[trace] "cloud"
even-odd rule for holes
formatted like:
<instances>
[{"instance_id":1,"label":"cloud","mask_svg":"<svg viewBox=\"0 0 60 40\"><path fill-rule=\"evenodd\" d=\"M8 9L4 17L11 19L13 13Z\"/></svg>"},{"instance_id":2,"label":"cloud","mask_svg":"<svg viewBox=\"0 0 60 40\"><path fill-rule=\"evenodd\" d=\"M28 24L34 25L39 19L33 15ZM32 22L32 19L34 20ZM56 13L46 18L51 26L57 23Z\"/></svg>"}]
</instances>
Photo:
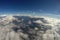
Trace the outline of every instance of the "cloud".
<instances>
[{"instance_id":1,"label":"cloud","mask_svg":"<svg viewBox=\"0 0 60 40\"><path fill-rule=\"evenodd\" d=\"M40 12L43 12L43 10L40 10Z\"/></svg>"},{"instance_id":2,"label":"cloud","mask_svg":"<svg viewBox=\"0 0 60 40\"><path fill-rule=\"evenodd\" d=\"M43 17L40 16L38 17L38 16L28 16L28 15L26 15L24 16L24 15L23 16L19 16L19 15L12 15L12 16L8 16L8 15L6 17L3 18L7 20L3 21L4 23L2 23L2 24L0 23L0 38L2 40L4 39L4 40L10 40L11 39L11 40L37 40L38 38L40 40L44 39L45 40L45 39L48 40L49 39L49 40L54 40L55 37L55 40L59 39L60 40L59 38L60 38L60 30L59 29L60 29L60 19L56 19L56 18L45 17L45 16ZM9 21L9 23L7 25L1 25ZM10 22L10 20L12 20L12 22ZM46 23L46 21L49 23ZM13 18L14 20L12 20ZM44 21L45 21L45 24ZM10 19L10 18L12 18ZM7 21L5 22L5 21ZM49 36L47 37L47 36ZM2 38L4 38L2 39ZM3 20L3 19L2 19ZM23 20L22 20L23 19ZM20 21L19 21L20 20ZM59 36L58 35L59 35Z\"/></svg>"}]
</instances>

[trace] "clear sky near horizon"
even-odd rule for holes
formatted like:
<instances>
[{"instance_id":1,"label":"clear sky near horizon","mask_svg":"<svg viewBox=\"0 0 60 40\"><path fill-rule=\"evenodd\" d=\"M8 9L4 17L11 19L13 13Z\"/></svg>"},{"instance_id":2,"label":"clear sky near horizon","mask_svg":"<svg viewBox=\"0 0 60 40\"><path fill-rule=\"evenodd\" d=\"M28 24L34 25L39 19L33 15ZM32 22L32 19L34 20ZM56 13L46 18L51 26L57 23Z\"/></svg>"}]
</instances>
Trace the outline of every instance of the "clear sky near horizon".
<instances>
[{"instance_id":1,"label":"clear sky near horizon","mask_svg":"<svg viewBox=\"0 0 60 40\"><path fill-rule=\"evenodd\" d=\"M17 13L23 12L27 12L29 14L28 12L33 13L31 12L36 12L36 15L38 13L39 14L43 14L41 13L46 14L46 13L49 14L60 14L60 0L0 0L0 14L9 13L15 13L19 12Z\"/></svg>"}]
</instances>

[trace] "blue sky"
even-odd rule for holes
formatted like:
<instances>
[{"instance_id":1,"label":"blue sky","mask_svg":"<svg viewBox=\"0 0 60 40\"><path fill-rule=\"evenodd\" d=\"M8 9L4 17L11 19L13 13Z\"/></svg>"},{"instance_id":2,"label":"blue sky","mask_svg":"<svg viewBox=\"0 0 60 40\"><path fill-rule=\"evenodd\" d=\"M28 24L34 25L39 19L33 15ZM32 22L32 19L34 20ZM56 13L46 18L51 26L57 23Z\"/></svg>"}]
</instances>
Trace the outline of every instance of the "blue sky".
<instances>
[{"instance_id":1,"label":"blue sky","mask_svg":"<svg viewBox=\"0 0 60 40\"><path fill-rule=\"evenodd\" d=\"M7 13L11 13L24 12L30 12L30 13L34 12L37 14L38 13L39 14L43 14L41 13L46 14L60 14L60 0L0 0L0 14ZM28 13L28 14L29 14L29 13Z\"/></svg>"}]
</instances>

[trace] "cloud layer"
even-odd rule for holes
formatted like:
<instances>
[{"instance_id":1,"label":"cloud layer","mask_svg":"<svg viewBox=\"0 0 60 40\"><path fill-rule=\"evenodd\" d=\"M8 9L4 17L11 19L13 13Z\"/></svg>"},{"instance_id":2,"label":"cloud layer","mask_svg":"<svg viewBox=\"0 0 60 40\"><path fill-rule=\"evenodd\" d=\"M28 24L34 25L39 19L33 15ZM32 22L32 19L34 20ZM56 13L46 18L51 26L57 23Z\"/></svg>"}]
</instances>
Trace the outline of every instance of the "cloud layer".
<instances>
[{"instance_id":1,"label":"cloud layer","mask_svg":"<svg viewBox=\"0 0 60 40\"><path fill-rule=\"evenodd\" d=\"M13 15L8 16L6 15L4 16L0 16L0 40L60 40L60 19L57 19L43 16L34 16L28 15L30 16L23 15L25 16L21 16L17 15L19 16L15 15L11 16Z\"/></svg>"}]
</instances>

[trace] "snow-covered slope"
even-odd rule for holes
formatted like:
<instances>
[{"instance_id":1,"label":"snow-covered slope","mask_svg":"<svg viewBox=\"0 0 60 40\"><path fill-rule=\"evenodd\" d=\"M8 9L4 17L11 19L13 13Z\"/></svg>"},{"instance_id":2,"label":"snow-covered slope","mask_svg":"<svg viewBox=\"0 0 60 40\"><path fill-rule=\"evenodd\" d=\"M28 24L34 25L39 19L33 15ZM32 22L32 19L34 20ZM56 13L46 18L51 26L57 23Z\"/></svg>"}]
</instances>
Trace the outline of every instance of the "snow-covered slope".
<instances>
[{"instance_id":1,"label":"snow-covered slope","mask_svg":"<svg viewBox=\"0 0 60 40\"><path fill-rule=\"evenodd\" d=\"M53 18L42 16L30 16L32 15L28 16L15 16L17 15L13 16L15 15L11 16L13 15L7 15L9 16L6 15L4 16L0 16L0 40L60 40L60 19Z\"/></svg>"}]
</instances>

